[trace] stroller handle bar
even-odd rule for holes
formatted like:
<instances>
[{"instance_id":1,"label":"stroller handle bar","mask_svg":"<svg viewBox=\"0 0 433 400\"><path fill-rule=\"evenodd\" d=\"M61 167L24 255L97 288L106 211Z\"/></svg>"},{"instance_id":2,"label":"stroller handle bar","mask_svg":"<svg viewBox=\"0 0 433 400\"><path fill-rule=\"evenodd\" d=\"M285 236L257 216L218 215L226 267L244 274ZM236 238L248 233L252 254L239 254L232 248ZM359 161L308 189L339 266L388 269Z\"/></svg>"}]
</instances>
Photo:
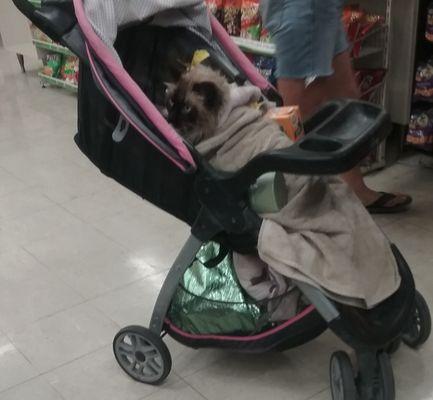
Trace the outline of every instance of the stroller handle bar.
<instances>
[{"instance_id":1,"label":"stroller handle bar","mask_svg":"<svg viewBox=\"0 0 433 400\"><path fill-rule=\"evenodd\" d=\"M342 99L330 102L325 105L311 118L305 124L305 135L298 141L288 148L265 152L255 157L246 165L228 179L233 190L243 190L255 182L259 176L269 172L278 172L305 175L331 175L343 173L358 165L391 131L391 122L388 114L378 106L362 101Z\"/></svg>"}]
</instances>

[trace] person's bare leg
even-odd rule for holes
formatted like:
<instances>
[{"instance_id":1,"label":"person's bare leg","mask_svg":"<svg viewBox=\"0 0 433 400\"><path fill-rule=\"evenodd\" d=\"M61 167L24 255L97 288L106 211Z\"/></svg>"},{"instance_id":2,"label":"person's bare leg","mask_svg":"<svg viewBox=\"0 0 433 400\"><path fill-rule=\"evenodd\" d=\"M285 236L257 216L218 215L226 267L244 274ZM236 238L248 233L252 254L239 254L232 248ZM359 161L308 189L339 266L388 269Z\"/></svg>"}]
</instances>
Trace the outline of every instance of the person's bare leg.
<instances>
[{"instance_id":1,"label":"person's bare leg","mask_svg":"<svg viewBox=\"0 0 433 400\"><path fill-rule=\"evenodd\" d=\"M329 77L323 77L316 79L313 83L306 87L303 79L278 79L278 89L281 94L286 105L291 105L295 104L299 105L302 118L305 119L312 115L317 108L327 101L338 98L359 98L360 94L353 71L349 52L345 52L336 56L333 63L335 73ZM363 176L359 167L357 167L341 175L347 184L351 187L363 204L367 206L377 201L382 194L369 188L365 183ZM400 204L407 200L407 195L397 194L395 198L386 203L386 206L391 207L395 205Z\"/></svg>"}]
</instances>

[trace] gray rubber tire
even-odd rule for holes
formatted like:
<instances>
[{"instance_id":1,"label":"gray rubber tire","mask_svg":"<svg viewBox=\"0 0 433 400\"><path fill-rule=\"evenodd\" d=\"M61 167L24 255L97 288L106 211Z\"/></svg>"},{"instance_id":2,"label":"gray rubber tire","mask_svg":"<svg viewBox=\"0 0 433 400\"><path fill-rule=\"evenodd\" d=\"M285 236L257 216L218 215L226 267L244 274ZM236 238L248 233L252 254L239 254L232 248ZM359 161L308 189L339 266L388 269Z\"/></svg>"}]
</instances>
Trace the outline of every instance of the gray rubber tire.
<instances>
[{"instance_id":1,"label":"gray rubber tire","mask_svg":"<svg viewBox=\"0 0 433 400\"><path fill-rule=\"evenodd\" d=\"M335 400L357 400L358 396L353 368L349 356L343 351L339 351L332 354L330 362L330 379L332 399Z\"/></svg>"},{"instance_id":2,"label":"gray rubber tire","mask_svg":"<svg viewBox=\"0 0 433 400\"><path fill-rule=\"evenodd\" d=\"M163 382L167 377L171 371L172 363L170 352L160 336L156 335L148 329L140 326L128 326L118 332L113 341L113 351L116 359L120 367L133 379L140 382L153 385L157 385Z\"/></svg>"},{"instance_id":3,"label":"gray rubber tire","mask_svg":"<svg viewBox=\"0 0 433 400\"><path fill-rule=\"evenodd\" d=\"M408 326L407 330L403 333L402 338L403 342L408 346L412 348L416 348L420 346L426 342L429 337L431 333L431 315L427 304L423 296L416 290L414 309L410 326Z\"/></svg>"},{"instance_id":4,"label":"gray rubber tire","mask_svg":"<svg viewBox=\"0 0 433 400\"><path fill-rule=\"evenodd\" d=\"M400 339L396 339L393 341L387 346L386 351L390 356L391 356L396 353L399 349L401 345L402 340Z\"/></svg>"},{"instance_id":5,"label":"gray rubber tire","mask_svg":"<svg viewBox=\"0 0 433 400\"><path fill-rule=\"evenodd\" d=\"M389 355L387 352L382 352L378 354L378 361L380 369L381 387L381 395L380 400L395 400L395 383L393 371Z\"/></svg>"}]
</instances>

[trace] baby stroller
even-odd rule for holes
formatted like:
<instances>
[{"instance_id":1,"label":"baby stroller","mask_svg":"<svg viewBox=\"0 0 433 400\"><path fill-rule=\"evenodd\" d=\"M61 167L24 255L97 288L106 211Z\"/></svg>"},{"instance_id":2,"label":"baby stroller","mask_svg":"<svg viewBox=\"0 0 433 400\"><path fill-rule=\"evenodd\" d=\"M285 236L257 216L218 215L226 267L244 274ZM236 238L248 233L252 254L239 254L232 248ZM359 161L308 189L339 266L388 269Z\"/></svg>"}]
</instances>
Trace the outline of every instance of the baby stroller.
<instances>
[{"instance_id":1,"label":"baby stroller","mask_svg":"<svg viewBox=\"0 0 433 400\"><path fill-rule=\"evenodd\" d=\"M306 136L289 148L260 154L236 173L223 173L210 167L192 146L182 140L153 105L163 103L164 81L175 81L179 63L188 63L197 49L206 49L219 69L232 81L242 84L248 81L259 87L268 99L279 102L278 94L256 71L215 19L208 20L204 4L198 0L183 0L169 7L157 1L131 1L135 14L121 9L127 3L110 0L43 0L40 9L25 0L13 0L17 7L37 26L54 40L69 48L80 57L77 145L102 172L157 206L191 226L191 234L169 272L156 302L149 329L132 325L121 330L113 340L114 354L121 368L134 380L153 385L163 382L170 372L172 360L162 337L167 333L183 344L195 348L210 347L255 353L298 346L315 338L328 328L356 351L358 367L356 373L347 354L339 351L331 356L330 371L332 395L335 400L373 399L390 400L395 397L393 374L388 354L397 349L401 341L414 348L424 343L430 335L430 315L426 302L416 290L410 269L395 245L391 244L402 280L399 290L372 310L362 310L332 301L316 288L300 282L296 284L310 304L294 317L283 323L266 326L259 332L226 332L222 334L189 333L173 322L173 299L185 274L197 260L197 254L211 243L217 243L232 252L249 253L255 251L261 220L250 207L246 193L257 178L268 172L317 175L336 174L349 170L365 157L389 131L390 119L381 109L363 102L343 100L327 104L305 124ZM201 262L210 268L218 268L228 255L217 252Z\"/></svg>"}]
</instances>

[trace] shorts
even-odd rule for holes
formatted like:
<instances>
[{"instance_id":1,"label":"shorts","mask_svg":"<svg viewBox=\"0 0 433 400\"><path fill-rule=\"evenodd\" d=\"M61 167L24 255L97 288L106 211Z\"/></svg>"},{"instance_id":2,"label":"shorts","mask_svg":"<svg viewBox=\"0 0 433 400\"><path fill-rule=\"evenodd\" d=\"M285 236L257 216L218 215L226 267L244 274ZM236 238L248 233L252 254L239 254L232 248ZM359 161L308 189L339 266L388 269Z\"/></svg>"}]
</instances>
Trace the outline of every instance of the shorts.
<instances>
[{"instance_id":1,"label":"shorts","mask_svg":"<svg viewBox=\"0 0 433 400\"><path fill-rule=\"evenodd\" d=\"M335 56L347 50L349 46L342 21L342 12L344 0L261 0L261 11L264 24L269 32L276 47L277 77L282 78L306 78L329 76L334 73L332 65Z\"/></svg>"}]
</instances>

